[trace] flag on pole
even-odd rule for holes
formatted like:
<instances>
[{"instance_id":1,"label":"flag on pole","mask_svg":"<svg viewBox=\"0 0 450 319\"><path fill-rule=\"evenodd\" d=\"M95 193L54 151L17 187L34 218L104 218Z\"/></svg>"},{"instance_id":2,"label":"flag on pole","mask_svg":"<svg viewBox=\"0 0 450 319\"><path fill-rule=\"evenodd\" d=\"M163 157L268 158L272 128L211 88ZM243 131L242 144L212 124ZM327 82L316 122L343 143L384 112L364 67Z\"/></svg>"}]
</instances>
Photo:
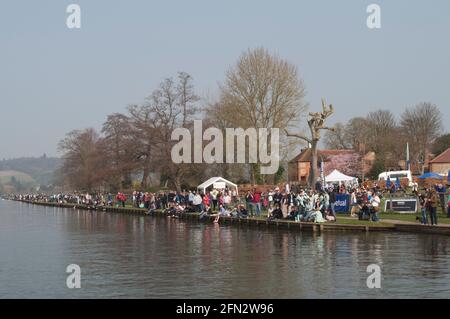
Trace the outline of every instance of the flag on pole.
<instances>
[{"instance_id":1,"label":"flag on pole","mask_svg":"<svg viewBox=\"0 0 450 319\"><path fill-rule=\"evenodd\" d=\"M324 167L323 158L320 163L320 174L322 183L322 187L326 186L325 185Z\"/></svg>"},{"instance_id":2,"label":"flag on pole","mask_svg":"<svg viewBox=\"0 0 450 319\"><path fill-rule=\"evenodd\" d=\"M400 178L397 178L395 182L396 189L399 189L401 187Z\"/></svg>"},{"instance_id":3,"label":"flag on pole","mask_svg":"<svg viewBox=\"0 0 450 319\"><path fill-rule=\"evenodd\" d=\"M409 148L409 143L407 143L406 148L406 169L409 170L410 170L410 163Z\"/></svg>"}]
</instances>

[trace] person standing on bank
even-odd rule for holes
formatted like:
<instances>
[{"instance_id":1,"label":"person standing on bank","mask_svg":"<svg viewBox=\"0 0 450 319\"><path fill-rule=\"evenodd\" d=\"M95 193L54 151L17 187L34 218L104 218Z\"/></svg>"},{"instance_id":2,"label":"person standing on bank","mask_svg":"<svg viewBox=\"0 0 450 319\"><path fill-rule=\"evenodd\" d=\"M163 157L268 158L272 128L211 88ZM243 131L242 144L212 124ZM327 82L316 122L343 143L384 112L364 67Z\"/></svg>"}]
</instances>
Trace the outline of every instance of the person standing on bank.
<instances>
[{"instance_id":1,"label":"person standing on bank","mask_svg":"<svg viewBox=\"0 0 450 319\"><path fill-rule=\"evenodd\" d=\"M253 193L249 190L246 195L245 197L246 205L246 210L251 214L249 215L253 215L254 208L253 205Z\"/></svg>"},{"instance_id":2,"label":"person standing on bank","mask_svg":"<svg viewBox=\"0 0 450 319\"><path fill-rule=\"evenodd\" d=\"M439 197L439 201L442 211L443 214L445 214L445 194L447 191L446 187L442 184L440 184L436 186L436 191Z\"/></svg>"},{"instance_id":3,"label":"person standing on bank","mask_svg":"<svg viewBox=\"0 0 450 319\"><path fill-rule=\"evenodd\" d=\"M261 192L256 190L256 187L253 192L253 200L252 198L253 205L255 209L255 212L256 216L260 216L261 212Z\"/></svg>"},{"instance_id":4,"label":"person standing on bank","mask_svg":"<svg viewBox=\"0 0 450 319\"><path fill-rule=\"evenodd\" d=\"M450 218L450 195L449 193L447 200L447 217Z\"/></svg>"},{"instance_id":5,"label":"person standing on bank","mask_svg":"<svg viewBox=\"0 0 450 319\"><path fill-rule=\"evenodd\" d=\"M431 225L437 225L437 209L439 198L435 189L433 187L430 191L430 194L428 199L430 215L431 223Z\"/></svg>"},{"instance_id":6,"label":"person standing on bank","mask_svg":"<svg viewBox=\"0 0 450 319\"><path fill-rule=\"evenodd\" d=\"M335 190L336 189L332 188L330 193L329 194L329 202L331 210L332 216L334 216L336 218L335 210L336 194Z\"/></svg>"},{"instance_id":7,"label":"person standing on bank","mask_svg":"<svg viewBox=\"0 0 450 319\"><path fill-rule=\"evenodd\" d=\"M421 222L422 225L424 225L428 224L427 207L427 195L425 194L419 194L419 197L418 197L422 215Z\"/></svg>"},{"instance_id":8,"label":"person standing on bank","mask_svg":"<svg viewBox=\"0 0 450 319\"><path fill-rule=\"evenodd\" d=\"M373 214L371 220L375 222L378 221L379 221L379 217L378 212L379 214L379 208L381 201L379 196L377 192L374 189L374 193L371 199L371 203L373 211Z\"/></svg>"},{"instance_id":9,"label":"person standing on bank","mask_svg":"<svg viewBox=\"0 0 450 319\"><path fill-rule=\"evenodd\" d=\"M358 215L359 211L359 206L357 200L357 194L355 189L353 189L351 193L351 200L350 198L351 206L351 217L355 217Z\"/></svg>"}]
</instances>

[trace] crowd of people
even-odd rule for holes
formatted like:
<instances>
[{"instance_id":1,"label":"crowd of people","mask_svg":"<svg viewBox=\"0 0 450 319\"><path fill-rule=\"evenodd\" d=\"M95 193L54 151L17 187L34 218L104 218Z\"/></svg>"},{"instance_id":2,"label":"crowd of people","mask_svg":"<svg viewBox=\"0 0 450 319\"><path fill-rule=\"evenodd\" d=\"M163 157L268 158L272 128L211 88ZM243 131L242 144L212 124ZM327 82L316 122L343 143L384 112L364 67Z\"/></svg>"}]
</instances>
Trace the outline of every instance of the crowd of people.
<instances>
[{"instance_id":1,"label":"crowd of people","mask_svg":"<svg viewBox=\"0 0 450 319\"><path fill-rule=\"evenodd\" d=\"M447 191L445 185L441 184L436 184L438 185L428 187L424 192L415 191L418 198L422 216L421 217L421 224L425 225L429 224L428 217L430 217L430 225L438 225L437 208L440 207L444 213L447 209L447 217L450 218L450 195L445 194Z\"/></svg>"},{"instance_id":2,"label":"crowd of people","mask_svg":"<svg viewBox=\"0 0 450 319\"><path fill-rule=\"evenodd\" d=\"M302 188L286 184L282 190L278 187L263 191L257 189L249 190L239 197L235 189L213 189L205 193L197 190L179 192L173 191L147 192L135 191L127 195L121 192L114 195L110 193L86 193L76 192L69 194L37 194L15 195L14 199L36 201L77 204L93 207L111 206L124 207L130 205L136 208L146 209L151 214L157 210L164 210L169 216L177 217L185 213L200 213L201 218L208 215L215 215L215 222L219 222L221 216L241 218L257 217L269 220L285 220L321 223L326 222L335 222L337 218L336 210L337 196L344 194L348 196L351 216L360 220L367 220L375 222L380 220L379 214L383 192L390 192L390 189L382 189L376 184L370 188L361 185L343 184L336 185L328 184L323 186L318 184L313 188ZM428 224L428 216L432 225L437 225L437 207L441 206L443 211L447 210L448 217L450 217L450 197L446 198L446 190L444 185L437 185L421 193L416 189L414 194L418 197L422 215L421 220L422 224Z\"/></svg>"}]
</instances>

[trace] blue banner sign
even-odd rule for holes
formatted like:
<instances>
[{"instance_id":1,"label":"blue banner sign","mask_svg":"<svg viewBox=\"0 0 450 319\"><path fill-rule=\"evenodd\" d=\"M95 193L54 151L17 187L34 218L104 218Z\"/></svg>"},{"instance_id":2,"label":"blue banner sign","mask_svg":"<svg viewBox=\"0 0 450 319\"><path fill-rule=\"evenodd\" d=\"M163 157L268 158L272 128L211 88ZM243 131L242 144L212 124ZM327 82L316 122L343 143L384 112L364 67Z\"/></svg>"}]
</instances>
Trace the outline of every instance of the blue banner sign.
<instances>
[{"instance_id":1,"label":"blue banner sign","mask_svg":"<svg viewBox=\"0 0 450 319\"><path fill-rule=\"evenodd\" d=\"M350 206L350 195L346 194L338 194L336 195L335 210L337 212L341 212L341 213L345 212L349 212Z\"/></svg>"}]
</instances>

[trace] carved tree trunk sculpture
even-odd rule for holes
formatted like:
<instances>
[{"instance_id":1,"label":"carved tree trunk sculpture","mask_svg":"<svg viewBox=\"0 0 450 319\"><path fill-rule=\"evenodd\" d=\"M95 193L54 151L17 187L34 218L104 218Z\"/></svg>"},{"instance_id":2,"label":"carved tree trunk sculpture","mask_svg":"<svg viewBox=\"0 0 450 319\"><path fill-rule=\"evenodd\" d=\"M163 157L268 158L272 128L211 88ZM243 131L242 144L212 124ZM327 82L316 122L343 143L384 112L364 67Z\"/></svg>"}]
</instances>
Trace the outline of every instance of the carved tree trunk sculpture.
<instances>
[{"instance_id":1,"label":"carved tree trunk sculpture","mask_svg":"<svg viewBox=\"0 0 450 319\"><path fill-rule=\"evenodd\" d=\"M318 175L318 163L317 147L321 137L320 130L334 130L324 125L327 118L331 116L334 112L333 105L327 105L324 99L322 99L322 112L309 113L308 125L310 130L311 137L307 137L301 134L292 134L286 131L287 136L299 138L305 141L311 145L311 166L308 184L310 187L314 187L314 185L317 181Z\"/></svg>"}]
</instances>

